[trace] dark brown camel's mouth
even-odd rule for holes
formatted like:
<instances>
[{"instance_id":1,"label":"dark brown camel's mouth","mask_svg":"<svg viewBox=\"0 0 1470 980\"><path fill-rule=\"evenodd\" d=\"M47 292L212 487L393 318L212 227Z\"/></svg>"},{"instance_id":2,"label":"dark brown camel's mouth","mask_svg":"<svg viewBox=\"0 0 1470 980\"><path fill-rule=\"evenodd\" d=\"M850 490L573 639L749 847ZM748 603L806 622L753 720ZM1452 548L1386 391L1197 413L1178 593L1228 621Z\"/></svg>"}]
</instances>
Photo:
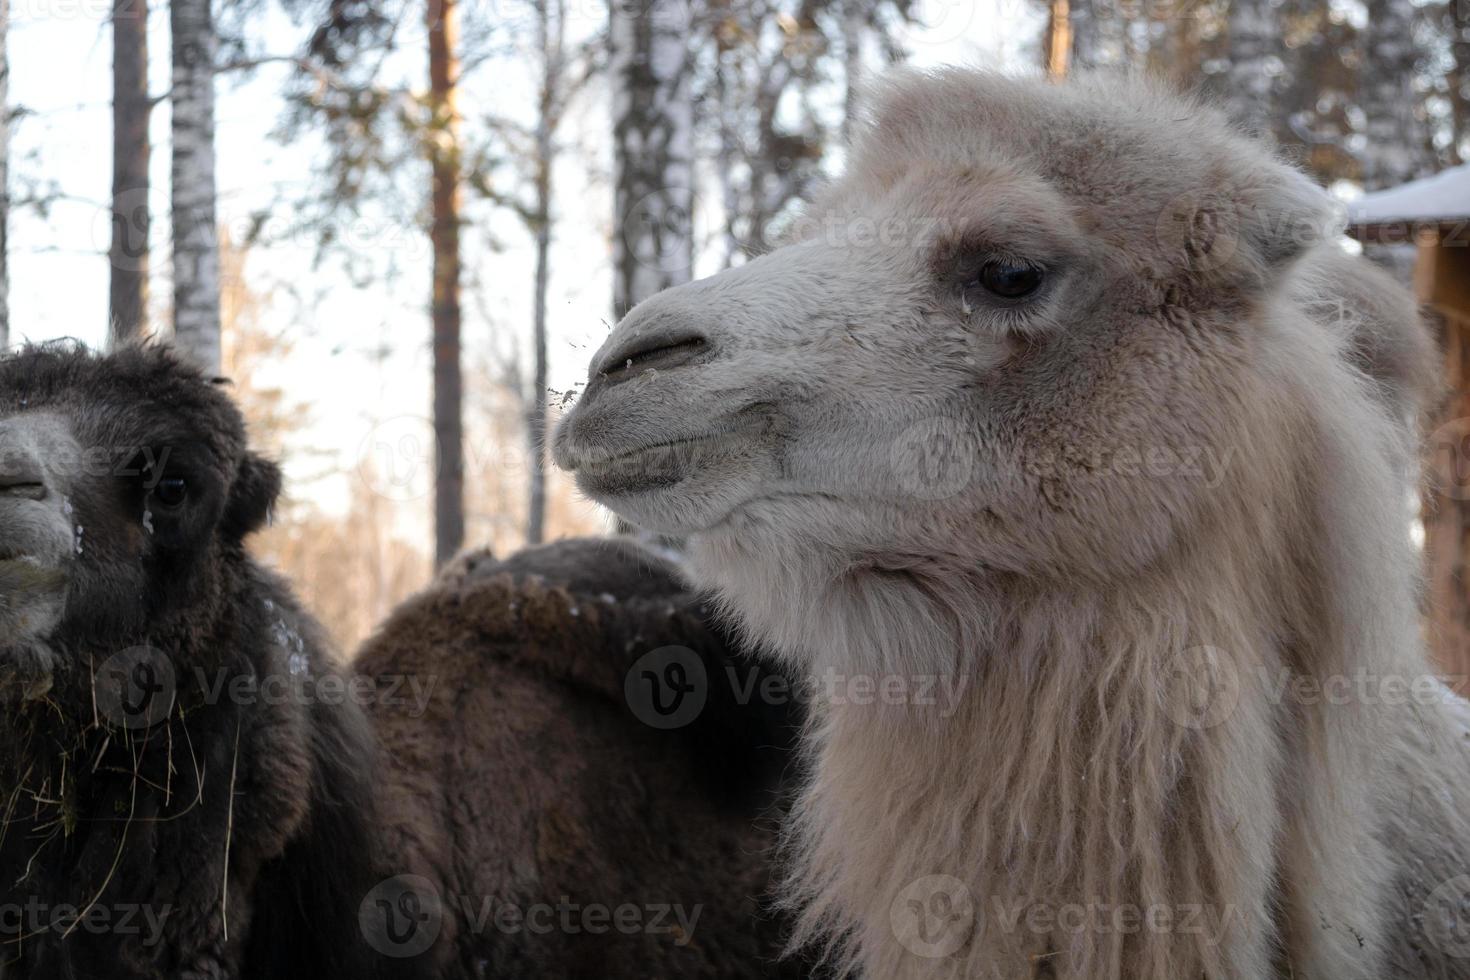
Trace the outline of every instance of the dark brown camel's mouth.
<instances>
[{"instance_id":1,"label":"dark brown camel's mouth","mask_svg":"<svg viewBox=\"0 0 1470 980\"><path fill-rule=\"evenodd\" d=\"M66 584L66 574L60 567L47 565L34 556L16 554L0 549L0 602L11 604L15 600L39 593L55 591Z\"/></svg>"}]
</instances>

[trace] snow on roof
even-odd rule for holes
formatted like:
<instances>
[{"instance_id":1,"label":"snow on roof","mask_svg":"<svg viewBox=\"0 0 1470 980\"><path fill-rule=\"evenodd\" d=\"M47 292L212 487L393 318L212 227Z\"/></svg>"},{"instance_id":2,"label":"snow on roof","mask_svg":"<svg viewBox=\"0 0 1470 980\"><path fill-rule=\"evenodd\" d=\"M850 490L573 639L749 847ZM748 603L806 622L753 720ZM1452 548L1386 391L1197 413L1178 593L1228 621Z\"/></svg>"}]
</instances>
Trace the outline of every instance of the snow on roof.
<instances>
[{"instance_id":1,"label":"snow on roof","mask_svg":"<svg viewBox=\"0 0 1470 980\"><path fill-rule=\"evenodd\" d=\"M1470 218L1470 164L1448 169L1430 177L1366 195L1347 205L1350 225L1374 225L1393 222L1439 222L1451 219Z\"/></svg>"}]
</instances>

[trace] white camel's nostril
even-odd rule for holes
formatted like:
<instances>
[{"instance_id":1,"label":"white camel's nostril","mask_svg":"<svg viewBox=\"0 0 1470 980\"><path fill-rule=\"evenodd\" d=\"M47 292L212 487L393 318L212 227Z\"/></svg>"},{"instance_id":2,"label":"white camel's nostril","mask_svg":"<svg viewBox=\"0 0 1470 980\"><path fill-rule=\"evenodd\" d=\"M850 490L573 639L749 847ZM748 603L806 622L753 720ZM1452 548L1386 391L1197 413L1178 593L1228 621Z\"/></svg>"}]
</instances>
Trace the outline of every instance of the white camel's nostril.
<instances>
[{"instance_id":1,"label":"white camel's nostril","mask_svg":"<svg viewBox=\"0 0 1470 980\"><path fill-rule=\"evenodd\" d=\"M623 381L650 369L669 369L689 363L707 353L711 347L705 337L696 335L639 338L639 343L628 345L608 356L597 374L613 383Z\"/></svg>"}]
</instances>

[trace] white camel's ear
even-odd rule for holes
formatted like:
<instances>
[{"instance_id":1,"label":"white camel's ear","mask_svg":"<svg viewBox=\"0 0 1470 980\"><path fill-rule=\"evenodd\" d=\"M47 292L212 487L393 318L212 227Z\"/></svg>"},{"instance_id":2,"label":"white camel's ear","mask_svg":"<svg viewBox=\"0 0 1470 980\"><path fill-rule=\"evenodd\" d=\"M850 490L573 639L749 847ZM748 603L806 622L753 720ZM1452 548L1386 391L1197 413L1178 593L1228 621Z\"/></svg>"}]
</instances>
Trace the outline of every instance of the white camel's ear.
<instances>
[{"instance_id":1,"label":"white camel's ear","mask_svg":"<svg viewBox=\"0 0 1470 980\"><path fill-rule=\"evenodd\" d=\"M1330 197L1301 173L1273 161L1251 160L1220 173L1202 190L1178 196L1165 207L1158 228L1163 250L1195 275L1236 277L1243 274L1264 283L1275 279L1299 257L1323 241L1334 238L1344 228L1342 208L1336 207Z\"/></svg>"},{"instance_id":2,"label":"white camel's ear","mask_svg":"<svg viewBox=\"0 0 1470 980\"><path fill-rule=\"evenodd\" d=\"M1240 217L1241 237L1268 275L1274 274L1320 243L1335 239L1346 227L1345 212L1331 197L1304 174L1287 166L1272 164L1251 180L1240 196L1245 205Z\"/></svg>"}]
</instances>

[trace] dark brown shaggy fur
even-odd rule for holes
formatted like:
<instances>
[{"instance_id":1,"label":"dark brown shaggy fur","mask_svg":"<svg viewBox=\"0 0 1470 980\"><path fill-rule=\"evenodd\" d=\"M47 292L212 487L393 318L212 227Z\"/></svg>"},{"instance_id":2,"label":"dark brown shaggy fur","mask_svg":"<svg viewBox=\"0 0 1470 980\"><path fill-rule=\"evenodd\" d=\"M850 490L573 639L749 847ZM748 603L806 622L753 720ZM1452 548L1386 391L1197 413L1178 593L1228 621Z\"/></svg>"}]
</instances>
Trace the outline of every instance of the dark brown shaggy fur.
<instances>
[{"instance_id":1,"label":"dark brown shaggy fur","mask_svg":"<svg viewBox=\"0 0 1470 980\"><path fill-rule=\"evenodd\" d=\"M788 704L739 703L747 681L765 676L752 662L732 655L728 640L668 563L629 543L583 540L530 551L499 564L485 556L464 557L430 589L398 610L359 656L358 671L384 682L401 674L435 680L426 718L413 718L400 707L378 706L371 713L384 750L394 758L380 785L387 833L403 874L421 876L444 909L441 936L429 954L443 977L608 978L784 977L805 975L797 963L776 964L784 929L766 910L777 796L788 757L796 711ZM624 695L625 677L643 654L672 644L694 651L710 679L709 702L693 724L674 730L654 730L634 716ZM636 906L647 929L619 931L608 920L582 919L583 908ZM537 904L553 908L553 927L542 935L518 924L510 907L526 913ZM673 913L655 924L660 905L701 910L691 934L683 934ZM568 930L559 907L574 906Z\"/></svg>"},{"instance_id":2,"label":"dark brown shaggy fur","mask_svg":"<svg viewBox=\"0 0 1470 980\"><path fill-rule=\"evenodd\" d=\"M287 585L252 562L241 542L266 520L282 482L276 467L247 451L243 421L224 391L160 349L132 349L102 358L70 345L23 349L0 360L0 424L24 428L41 415L62 420L79 446L96 452L86 470L57 465L47 497L64 492L79 530L80 552L61 562L66 611L58 626L42 638L13 633L0 640L0 828L0 910L41 909L47 919L0 917L0 970L7 980L266 977L361 978L408 963L375 964L358 931L357 906L373 883L372 740L360 708L327 706L319 698L227 694L235 681L290 677L292 660L316 681L336 675L318 626L294 601ZM149 727L129 727L99 704L108 682L97 673L116 653L145 645L175 680L176 696L167 715ZM9 527L0 527L0 557L10 557L27 516L42 505L7 499ZM51 914L64 906L113 919L104 930L58 925ZM156 490L163 477L187 479L188 499L174 509L160 504ZM163 918L160 941L121 927L124 915L138 928L145 910ZM12 585L0 613L22 604Z\"/></svg>"},{"instance_id":3,"label":"dark brown shaggy fur","mask_svg":"<svg viewBox=\"0 0 1470 980\"><path fill-rule=\"evenodd\" d=\"M376 751L367 712L326 683L341 682L319 628L282 582L249 559L242 541L265 521L281 486L277 467L248 452L242 419L224 391L159 349L126 350L106 358L55 345L0 358L0 444L42 415L60 419L79 447L101 450L101 468L58 467L39 502L0 480L0 847L0 977L4 980L252 980L402 977L759 977L787 975L772 966L782 931L762 910L773 805L791 741L791 706L737 703L725 668L753 679L667 564L631 545L569 542L496 563L469 555L395 616L362 656L361 669L377 681L371 711L384 751ZM385 938L403 895L390 890L395 874L423 873L452 911L455 900L635 904L651 929L637 933L509 935L452 914L428 954L405 956ZM643 652L671 644L694 651L712 679L709 705L689 727L658 732L633 719L623 701L623 676ZM174 679L172 707L149 725L130 728L106 709L109 658L145 644ZM25 527L64 493L83 546L38 577L14 558L34 546ZM35 589L64 588L64 617L44 633L22 628ZM119 928L73 930L48 919L62 905L109 915ZM293 677L300 696L230 695L234 682ZM702 910L690 934L673 933L660 905ZM187 501L171 509L157 499L163 478L187 479ZM413 710L405 679L433 691L424 716ZM48 912L44 929L7 913L32 907ZM161 936L151 937L143 911L161 916Z\"/></svg>"}]
</instances>

